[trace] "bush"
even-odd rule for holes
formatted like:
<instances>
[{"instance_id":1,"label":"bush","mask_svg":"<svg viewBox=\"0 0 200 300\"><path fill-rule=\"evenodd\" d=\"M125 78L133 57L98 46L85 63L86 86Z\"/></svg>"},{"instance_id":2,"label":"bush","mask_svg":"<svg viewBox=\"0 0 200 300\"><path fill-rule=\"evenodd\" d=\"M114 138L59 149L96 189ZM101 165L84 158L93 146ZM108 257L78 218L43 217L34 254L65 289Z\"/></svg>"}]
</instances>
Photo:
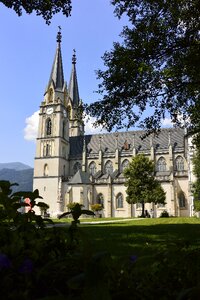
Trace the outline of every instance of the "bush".
<instances>
[{"instance_id":1,"label":"bush","mask_svg":"<svg viewBox=\"0 0 200 300\"><path fill-rule=\"evenodd\" d=\"M102 205L100 204L92 204L91 206L91 210L96 212L102 210Z\"/></svg>"},{"instance_id":2,"label":"bush","mask_svg":"<svg viewBox=\"0 0 200 300\"><path fill-rule=\"evenodd\" d=\"M169 217L169 213L165 210L160 214L160 218L168 218Z\"/></svg>"},{"instance_id":3,"label":"bush","mask_svg":"<svg viewBox=\"0 0 200 300\"><path fill-rule=\"evenodd\" d=\"M195 200L194 203L194 208L195 212L200 212L200 200Z\"/></svg>"}]
</instances>

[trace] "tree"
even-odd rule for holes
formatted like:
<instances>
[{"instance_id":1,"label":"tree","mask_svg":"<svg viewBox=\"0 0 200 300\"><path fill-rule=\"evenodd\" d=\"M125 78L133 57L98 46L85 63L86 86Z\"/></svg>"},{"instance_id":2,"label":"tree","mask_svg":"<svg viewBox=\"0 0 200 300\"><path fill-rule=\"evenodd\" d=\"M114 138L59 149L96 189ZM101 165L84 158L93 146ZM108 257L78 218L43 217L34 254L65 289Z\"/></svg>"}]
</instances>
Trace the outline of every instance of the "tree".
<instances>
[{"instance_id":1,"label":"tree","mask_svg":"<svg viewBox=\"0 0 200 300\"><path fill-rule=\"evenodd\" d=\"M196 145L195 153L193 159L193 167L194 165L193 172L196 177L196 180L193 185L193 189L194 203L194 207L195 211L199 211L200 209L200 134L197 134L194 139L194 141Z\"/></svg>"},{"instance_id":2,"label":"tree","mask_svg":"<svg viewBox=\"0 0 200 300\"><path fill-rule=\"evenodd\" d=\"M11 1L13 0L1 0L0 2L4 4L5 6L14 10L18 15L19 17L20 15L21 17L23 9L26 13L31 14L34 10L36 14L37 15L41 15L45 20L47 24L50 24L50 20L51 20L53 15L61 11L67 17L70 15L72 7L71 6L71 0L61 0L57 1L53 0L39 0L41 1L33 0L35 1L26 0L20 1L22 0Z\"/></svg>"},{"instance_id":3,"label":"tree","mask_svg":"<svg viewBox=\"0 0 200 300\"><path fill-rule=\"evenodd\" d=\"M121 36L124 41L115 43L112 50L104 54L103 59L106 69L97 71L97 76L101 81L98 91L103 98L86 107L86 111L92 116L97 118L96 125L102 125L110 131L115 127L119 129L124 127L128 128L137 125L150 131L160 128L162 120L169 114L174 122L180 123L178 118L181 114L185 120L195 111L195 107L200 101L200 9L199 0L112 0L111 2L115 7L115 14L119 18L126 14L129 20L129 25L124 27ZM143 116L144 112L151 107L152 114L146 117Z\"/></svg>"},{"instance_id":4,"label":"tree","mask_svg":"<svg viewBox=\"0 0 200 300\"><path fill-rule=\"evenodd\" d=\"M135 203L142 203L142 216L144 216L145 207L145 203L156 203L154 204L160 203L165 204L165 193L161 185L154 177L154 163L145 156L143 155L138 155L133 157L131 162L128 167L124 170L124 174L127 180L125 184L127 187L126 193L128 194L126 199L129 204Z\"/></svg>"}]
</instances>

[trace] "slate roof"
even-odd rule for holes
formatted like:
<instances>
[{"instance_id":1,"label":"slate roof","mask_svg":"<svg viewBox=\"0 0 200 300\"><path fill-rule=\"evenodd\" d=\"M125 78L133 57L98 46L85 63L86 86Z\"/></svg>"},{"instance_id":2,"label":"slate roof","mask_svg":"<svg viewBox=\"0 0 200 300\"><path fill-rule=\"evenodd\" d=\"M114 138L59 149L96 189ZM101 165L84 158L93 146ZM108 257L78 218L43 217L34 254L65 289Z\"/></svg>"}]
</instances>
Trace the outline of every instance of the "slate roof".
<instances>
[{"instance_id":1,"label":"slate roof","mask_svg":"<svg viewBox=\"0 0 200 300\"><path fill-rule=\"evenodd\" d=\"M91 183L90 178L90 177L89 173L83 171L79 169L69 182L71 184L89 184Z\"/></svg>"},{"instance_id":2,"label":"slate roof","mask_svg":"<svg viewBox=\"0 0 200 300\"><path fill-rule=\"evenodd\" d=\"M184 150L184 130L179 128L168 128L166 129L162 129L158 136L151 137L149 136L143 139L141 137L146 132L142 131L138 131L118 132L118 143L116 140L116 133L112 133L89 135L85 135L85 137L80 136L76 137L70 137L70 158L77 158L82 156L84 137L85 139L87 154L96 154L99 152L100 146L103 153L114 154L116 149L116 144L119 150L123 154L132 152L133 148L133 144L135 144L136 151L141 152L146 151L150 151L151 139L156 152L166 150L168 150L169 146L169 133L171 137L171 144L174 151ZM126 140L129 147L129 150L123 150L125 142Z\"/></svg>"}]
</instances>

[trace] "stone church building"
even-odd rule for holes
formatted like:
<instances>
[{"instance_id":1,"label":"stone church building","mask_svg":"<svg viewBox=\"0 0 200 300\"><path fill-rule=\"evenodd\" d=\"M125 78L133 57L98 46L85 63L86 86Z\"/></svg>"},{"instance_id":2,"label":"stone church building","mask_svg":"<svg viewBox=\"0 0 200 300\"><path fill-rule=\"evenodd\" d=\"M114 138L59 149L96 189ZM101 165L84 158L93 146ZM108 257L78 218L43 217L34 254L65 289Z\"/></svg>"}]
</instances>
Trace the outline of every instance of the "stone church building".
<instances>
[{"instance_id":1,"label":"stone church building","mask_svg":"<svg viewBox=\"0 0 200 300\"><path fill-rule=\"evenodd\" d=\"M49 206L49 216L56 216L67 210L66 205L71 202L79 202L83 204L85 209L90 209L90 204L100 203L104 206L100 214L104 217L136 217L141 215L141 204L130 205L126 201L126 194L125 179L122 171L127 167L133 156L142 153L155 162L155 176L161 183L166 195L166 206L160 205L147 204L145 208L153 211L155 217L159 217L163 210L167 210L171 216L191 216L193 212L193 202L191 192L191 186L193 179L191 158L192 160L193 150L190 139L185 133L183 129L176 128L162 129L158 136L150 136L143 140L140 138L144 131L132 131L102 134L84 135L84 125L78 114L81 104L79 94L76 67L75 51L72 58L72 67L69 85L65 84L62 61L61 48L61 33L57 32L57 48L48 84L40 107L38 135L36 145L36 153L34 169L34 189L38 189L43 199Z\"/></svg>"}]
</instances>

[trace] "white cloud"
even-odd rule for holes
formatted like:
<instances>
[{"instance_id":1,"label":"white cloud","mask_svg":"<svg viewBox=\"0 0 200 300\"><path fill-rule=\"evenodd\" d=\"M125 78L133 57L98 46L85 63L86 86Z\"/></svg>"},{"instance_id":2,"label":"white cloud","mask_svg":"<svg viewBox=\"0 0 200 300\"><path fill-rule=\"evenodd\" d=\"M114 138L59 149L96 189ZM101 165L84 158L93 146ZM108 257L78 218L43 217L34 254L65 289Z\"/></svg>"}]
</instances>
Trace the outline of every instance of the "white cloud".
<instances>
[{"instance_id":1,"label":"white cloud","mask_svg":"<svg viewBox=\"0 0 200 300\"><path fill-rule=\"evenodd\" d=\"M94 117L92 117L88 118L87 115L84 120L85 126L85 134L91 134L106 133L107 131L100 126L96 128L93 125L96 120Z\"/></svg>"},{"instance_id":2,"label":"white cloud","mask_svg":"<svg viewBox=\"0 0 200 300\"><path fill-rule=\"evenodd\" d=\"M163 118L162 125L163 126L167 126L165 127L173 126L173 124L171 118L165 118L164 120Z\"/></svg>"},{"instance_id":3,"label":"white cloud","mask_svg":"<svg viewBox=\"0 0 200 300\"><path fill-rule=\"evenodd\" d=\"M24 129L24 138L29 141L32 141L36 139L38 131L39 117L39 109L38 111L34 112L30 117L26 118L25 123L26 121L26 127Z\"/></svg>"},{"instance_id":4,"label":"white cloud","mask_svg":"<svg viewBox=\"0 0 200 300\"><path fill-rule=\"evenodd\" d=\"M24 129L24 136L25 140L31 141L35 141L36 137L37 138L39 119L39 110L35 112L31 115L32 116L26 118L25 123L26 121L26 126ZM90 117L88 120L87 116L84 121L85 125L85 134L95 134L108 132L105 130L101 128L103 127L100 126L96 128L93 125L96 120L95 118Z\"/></svg>"}]
</instances>

